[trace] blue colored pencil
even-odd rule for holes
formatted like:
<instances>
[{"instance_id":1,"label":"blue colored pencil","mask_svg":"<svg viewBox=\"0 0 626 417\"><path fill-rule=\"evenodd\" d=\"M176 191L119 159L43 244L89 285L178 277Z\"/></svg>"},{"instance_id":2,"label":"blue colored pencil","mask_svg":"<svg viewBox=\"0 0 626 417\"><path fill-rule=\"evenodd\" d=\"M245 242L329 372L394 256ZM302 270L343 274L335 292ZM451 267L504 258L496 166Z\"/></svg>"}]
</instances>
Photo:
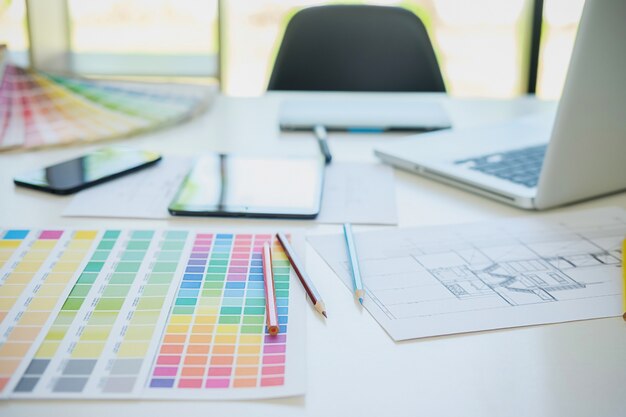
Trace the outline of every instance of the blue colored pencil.
<instances>
[{"instance_id":1,"label":"blue colored pencil","mask_svg":"<svg viewBox=\"0 0 626 417\"><path fill-rule=\"evenodd\" d=\"M351 226L349 223L343 224L344 235L346 242L349 263L353 280L354 295L362 305L365 293L362 282L358 259Z\"/></svg>"}]
</instances>

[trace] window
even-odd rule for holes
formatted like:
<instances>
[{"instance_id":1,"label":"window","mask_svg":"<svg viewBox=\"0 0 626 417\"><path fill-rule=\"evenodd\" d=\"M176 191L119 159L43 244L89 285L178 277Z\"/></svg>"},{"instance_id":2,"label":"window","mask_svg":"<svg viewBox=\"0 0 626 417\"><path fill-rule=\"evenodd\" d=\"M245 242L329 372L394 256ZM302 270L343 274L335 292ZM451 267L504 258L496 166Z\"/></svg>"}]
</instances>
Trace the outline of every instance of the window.
<instances>
[{"instance_id":1,"label":"window","mask_svg":"<svg viewBox=\"0 0 626 417\"><path fill-rule=\"evenodd\" d=\"M217 75L218 71L217 51L218 47L217 0L67 0L71 31L70 40L75 68L78 72L109 74L198 76Z\"/></svg>"},{"instance_id":2,"label":"window","mask_svg":"<svg viewBox=\"0 0 626 417\"><path fill-rule=\"evenodd\" d=\"M16 64L28 65L28 50L29 46L27 33L26 16L26 9L24 0L0 0L0 44L6 44L10 51L11 57Z\"/></svg>"},{"instance_id":3,"label":"window","mask_svg":"<svg viewBox=\"0 0 626 417\"><path fill-rule=\"evenodd\" d=\"M538 74L537 96L548 99L557 99L561 94L566 75L579 21L581 17L584 0L544 0L544 16Z\"/></svg>"},{"instance_id":4,"label":"window","mask_svg":"<svg viewBox=\"0 0 626 417\"><path fill-rule=\"evenodd\" d=\"M70 56L73 70L84 74L192 77L220 76L224 93L237 96L255 96L264 92L286 26L291 16L304 7L335 3L334 0L5 0L0 0L0 42L9 43L14 57L21 57L18 62L27 63L28 40L26 28L26 15L38 30L30 30L33 50L49 49L49 38L56 37L56 46ZM526 92L533 0L380 0L368 1L354 0L349 2L406 7L420 17L428 29L450 94L455 96L512 97ZM537 90L539 96L545 98L559 98L584 0L544 0L544 15ZM25 3L32 9L27 15ZM56 11L63 8L67 13Z\"/></svg>"}]
</instances>

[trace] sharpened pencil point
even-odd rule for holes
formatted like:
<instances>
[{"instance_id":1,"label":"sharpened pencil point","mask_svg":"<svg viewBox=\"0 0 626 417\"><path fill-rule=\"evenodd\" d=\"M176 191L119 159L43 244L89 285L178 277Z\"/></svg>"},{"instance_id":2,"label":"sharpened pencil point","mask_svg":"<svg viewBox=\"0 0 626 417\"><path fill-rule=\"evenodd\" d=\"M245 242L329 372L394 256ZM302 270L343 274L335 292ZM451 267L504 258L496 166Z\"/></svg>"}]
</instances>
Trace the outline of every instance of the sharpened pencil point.
<instances>
[{"instance_id":1,"label":"sharpened pencil point","mask_svg":"<svg viewBox=\"0 0 626 417\"><path fill-rule=\"evenodd\" d=\"M363 305L363 298L362 297L358 297L360 298L358 299L361 305Z\"/></svg>"},{"instance_id":2,"label":"sharpened pencil point","mask_svg":"<svg viewBox=\"0 0 626 417\"><path fill-rule=\"evenodd\" d=\"M325 318L328 318L326 311L323 311L322 314Z\"/></svg>"}]
</instances>

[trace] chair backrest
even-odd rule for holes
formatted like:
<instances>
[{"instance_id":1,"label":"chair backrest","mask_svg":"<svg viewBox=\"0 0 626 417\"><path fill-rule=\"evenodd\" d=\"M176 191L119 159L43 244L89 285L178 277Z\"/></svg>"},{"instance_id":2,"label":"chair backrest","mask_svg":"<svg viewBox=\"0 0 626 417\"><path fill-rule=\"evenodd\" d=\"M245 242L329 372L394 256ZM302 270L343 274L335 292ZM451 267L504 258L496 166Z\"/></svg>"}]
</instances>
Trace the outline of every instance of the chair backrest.
<instances>
[{"instance_id":1,"label":"chair backrest","mask_svg":"<svg viewBox=\"0 0 626 417\"><path fill-rule=\"evenodd\" d=\"M446 92L445 87L436 57L424 25L415 14L402 8L358 5L332 5L302 9L290 20L277 56L269 84L268 90L343 91L395 91L418 92Z\"/></svg>"}]
</instances>

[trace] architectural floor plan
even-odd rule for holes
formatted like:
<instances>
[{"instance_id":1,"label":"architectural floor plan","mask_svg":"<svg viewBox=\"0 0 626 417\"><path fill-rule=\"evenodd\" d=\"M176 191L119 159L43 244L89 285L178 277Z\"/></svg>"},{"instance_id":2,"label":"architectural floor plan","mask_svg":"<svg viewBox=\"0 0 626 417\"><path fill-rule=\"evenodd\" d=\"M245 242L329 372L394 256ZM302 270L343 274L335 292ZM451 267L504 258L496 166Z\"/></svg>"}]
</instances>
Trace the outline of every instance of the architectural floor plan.
<instances>
[{"instance_id":1,"label":"architectural floor plan","mask_svg":"<svg viewBox=\"0 0 626 417\"><path fill-rule=\"evenodd\" d=\"M626 211L619 209L599 209L568 214L542 215L476 224L394 229L356 234L356 244L366 292L365 306L395 340L491 329L568 321L621 315L621 243L626 235ZM340 235L310 237L309 241L348 287L352 286L344 242Z\"/></svg>"}]
</instances>

